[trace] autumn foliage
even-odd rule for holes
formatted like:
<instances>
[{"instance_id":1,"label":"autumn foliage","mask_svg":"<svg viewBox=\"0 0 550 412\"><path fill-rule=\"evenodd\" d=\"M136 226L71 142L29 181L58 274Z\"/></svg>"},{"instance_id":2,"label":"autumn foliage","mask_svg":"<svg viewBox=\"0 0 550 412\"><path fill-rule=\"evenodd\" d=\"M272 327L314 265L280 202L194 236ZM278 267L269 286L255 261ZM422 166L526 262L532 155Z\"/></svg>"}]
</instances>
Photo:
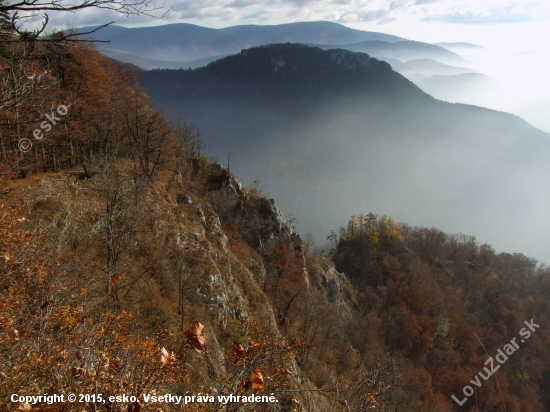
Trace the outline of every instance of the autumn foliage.
<instances>
[{"instance_id":1,"label":"autumn foliage","mask_svg":"<svg viewBox=\"0 0 550 412\"><path fill-rule=\"evenodd\" d=\"M202 143L197 129L180 117L174 124L149 104L148 96L137 87L135 73L100 55L90 44L51 43L35 44L31 50L18 43L2 48L2 99L12 102L0 109L0 368L0 410L100 410L119 411L160 410L156 405L91 402L61 405L20 405L9 402L10 394L29 395L66 393L140 396L145 393L205 393L215 382L227 382L225 370L214 379L207 373L210 358L208 333L219 334L201 323L216 324L212 316L198 307L195 291L205 268L200 242L189 248L200 222L190 219L179 203L183 193L204 194L204 172L192 167ZM273 387L281 388L284 374L263 375L264 371L284 369L289 362L277 358L278 353L291 360L294 347L286 344L283 337L272 331L270 341L243 340L253 358L247 360L245 386L249 384L255 394ZM33 132L60 103L70 110L39 140L33 140ZM26 153L17 145L20 139L31 138L33 147ZM244 336L263 336L262 326L251 321L255 328ZM25 65L17 59L19 54L25 56ZM24 91L18 100L9 96Z\"/></svg>"},{"instance_id":2,"label":"autumn foliage","mask_svg":"<svg viewBox=\"0 0 550 412\"><path fill-rule=\"evenodd\" d=\"M541 326L500 369L493 378L486 382L464 406L467 410L502 411L544 411L549 407L547 391L550 363L550 354L547 349L550 343L548 303L550 270L521 254L496 253L488 244L479 245L473 236L446 234L436 229L414 228L404 224L396 224L391 219L372 215L362 220L352 216L347 229L343 230L332 257L338 270L347 274L357 289L357 305L366 318L377 325L375 333L365 338L364 345L382 345L392 351L399 351L405 358L401 381L411 392L410 400L414 410L461 410L451 397L463 398L462 389L484 367L484 362L525 327L524 321L535 319ZM378 233L378 241L375 245L367 237L374 231Z\"/></svg>"},{"instance_id":3,"label":"autumn foliage","mask_svg":"<svg viewBox=\"0 0 550 412\"><path fill-rule=\"evenodd\" d=\"M525 321L534 318L541 328L464 407L469 410L491 412L550 411L549 269L520 254L497 253L488 245L479 245L473 236L446 234L436 229L414 228L374 214L351 216L347 226L328 236L333 248L326 256L313 257L271 200L242 187L227 169L200 154L202 143L198 130L182 118L170 122L136 84L135 72L100 55L91 45L70 46L62 41L34 45L18 43L2 47L0 100L0 204L0 410L73 411L161 411L160 406L136 401L131 404L90 401L82 404L32 405L9 403L9 394L100 393L105 396L153 394L206 394L214 401L183 406L163 405L162 410L210 410L431 412L461 410L452 400L483 366L486 358L517 334ZM70 109L30 151L23 153L18 146L61 103ZM278 401L270 404L220 403L216 395L263 396L273 394Z\"/></svg>"}]
</instances>

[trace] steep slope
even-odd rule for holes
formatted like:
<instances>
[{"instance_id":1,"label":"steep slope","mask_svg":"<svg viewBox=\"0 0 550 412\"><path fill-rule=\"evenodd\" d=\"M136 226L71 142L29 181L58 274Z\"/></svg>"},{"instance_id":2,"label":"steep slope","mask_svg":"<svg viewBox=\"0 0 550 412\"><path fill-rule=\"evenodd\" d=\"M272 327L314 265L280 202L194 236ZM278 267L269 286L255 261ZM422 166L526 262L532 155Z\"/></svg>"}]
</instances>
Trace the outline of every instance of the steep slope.
<instances>
[{"instance_id":1,"label":"steep slope","mask_svg":"<svg viewBox=\"0 0 550 412\"><path fill-rule=\"evenodd\" d=\"M316 48L288 44L249 49L194 71L155 71L141 73L140 82L157 102L174 112L181 110L199 125L208 142L212 154L221 160L231 153L233 167L246 182L260 175L271 194L277 197L283 209L296 215L301 229L313 232L318 239L324 238L332 227L359 209L385 212L416 224L436 225L448 231L464 231L475 234L501 249L515 249L545 260L550 260L544 247L550 229L543 218L549 196L532 188L543 185L542 176L549 174L547 158L549 153L548 136L515 116L471 106L448 104L433 99L385 64L364 54L338 50L322 51ZM383 190L384 196L373 196Z\"/></svg>"},{"instance_id":2,"label":"steep slope","mask_svg":"<svg viewBox=\"0 0 550 412\"><path fill-rule=\"evenodd\" d=\"M234 177L220 166L203 161L176 177L164 170L151 182L134 175L128 163L109 164L88 180L76 170L34 175L23 181L0 175L2 185L0 259L0 312L2 336L21 332L21 337L14 340L1 338L2 364L12 371L0 378L3 387L10 392L33 395L44 385L53 390L100 390L106 400L110 395L133 394L144 405L143 388L174 393L243 394L253 391L245 384L259 367L265 378L265 393L290 386L308 388L311 384L296 364L297 345L279 331L277 318L288 305L288 294L305 281L305 258L300 237L292 231L272 202L246 191ZM117 253L117 272L105 277L105 245L108 230L114 227L117 235L112 242L122 248ZM110 402L109 409L118 411L135 407L118 401ZM232 345L243 345L247 354L231 354ZM294 399L281 393L276 399L284 405ZM264 405L269 410L288 410L286 406ZM215 395L210 407L223 408ZM17 267L10 265L10 257L19 258ZM5 393L0 398L3 405L10 404ZM111 215L102 212L110 207L117 210ZM187 406L201 411L201 403ZM200 171L205 166L211 171L207 176ZM72 410L82 410L84 399ZM26 244L17 241L20 236L28 240ZM275 279L278 296L272 293ZM32 264L39 274L27 270ZM287 269L285 260L296 266ZM41 345L34 345L37 339L45 340ZM21 356L27 359L24 365L19 363ZM167 403L170 411L178 407ZM254 394L263 393L255 387ZM78 217L72 213L78 207Z\"/></svg>"}]
</instances>

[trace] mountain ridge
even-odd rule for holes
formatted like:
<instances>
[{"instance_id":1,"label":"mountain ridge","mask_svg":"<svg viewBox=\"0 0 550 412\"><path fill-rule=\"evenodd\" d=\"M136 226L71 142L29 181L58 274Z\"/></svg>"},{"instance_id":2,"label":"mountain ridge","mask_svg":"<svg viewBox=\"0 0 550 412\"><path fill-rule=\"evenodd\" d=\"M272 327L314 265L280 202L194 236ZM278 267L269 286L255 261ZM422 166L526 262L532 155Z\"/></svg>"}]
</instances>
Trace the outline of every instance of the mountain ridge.
<instances>
[{"instance_id":1,"label":"mountain ridge","mask_svg":"<svg viewBox=\"0 0 550 412\"><path fill-rule=\"evenodd\" d=\"M237 52L244 48L264 44L288 42L303 43L352 43L372 39L391 41L402 41L401 37L374 32L369 32L351 29L333 22L302 22L268 26L257 26L253 25L235 26L219 29L214 29L186 23L177 23L159 26L132 28L125 28L121 26L108 26L93 34L93 38L100 40L111 40L109 47L142 57L158 60L179 61L194 60L219 55ZM83 32L93 30L96 26L79 28ZM99 51L107 45L98 44Z\"/></svg>"},{"instance_id":2,"label":"mountain ridge","mask_svg":"<svg viewBox=\"0 0 550 412\"><path fill-rule=\"evenodd\" d=\"M498 248L519 250L541 259L548 254L538 246L545 235L543 228L527 236L524 228L533 226L532 218L540 212L522 214L519 220L504 228L497 223L518 208L540 210L546 196L541 196L540 203L528 204L528 187L550 171L544 158L549 152L548 135L514 115L474 106L448 103L434 99L385 63L366 55L345 50L323 50L313 47L286 45L273 45L244 50L239 55L227 57L202 68L193 70L157 70L140 73L140 83L154 100L171 112L184 112L191 121L201 125L201 131L211 146L214 158L225 159L230 152L234 169L246 182L260 176L271 193L279 198L283 210L291 211L298 219L301 231L310 231L321 240L335 223L335 215L340 221L355 212L360 205L376 212L382 210L400 220L427 226L437 226L448 232L461 231L475 233ZM359 56L373 65L347 67L330 63L331 55L353 60ZM302 58L303 71L295 70L288 51L294 53L296 65ZM386 188L384 198L367 196L380 190L381 185ZM523 238L533 238L528 244L511 235L512 230ZM410 189L403 185L403 179L411 181ZM314 209L314 204L326 204L325 208ZM497 200L501 206L494 212Z\"/></svg>"},{"instance_id":3,"label":"mountain ridge","mask_svg":"<svg viewBox=\"0 0 550 412\"><path fill-rule=\"evenodd\" d=\"M442 63L451 64L462 64L467 63L467 60L452 51L442 47L432 44L414 41L400 41L392 43L378 40L370 40L351 44L340 45L339 47L352 51L366 53L378 58L395 58L401 60L408 60L424 58L434 59ZM333 46L319 46L325 49Z\"/></svg>"}]
</instances>

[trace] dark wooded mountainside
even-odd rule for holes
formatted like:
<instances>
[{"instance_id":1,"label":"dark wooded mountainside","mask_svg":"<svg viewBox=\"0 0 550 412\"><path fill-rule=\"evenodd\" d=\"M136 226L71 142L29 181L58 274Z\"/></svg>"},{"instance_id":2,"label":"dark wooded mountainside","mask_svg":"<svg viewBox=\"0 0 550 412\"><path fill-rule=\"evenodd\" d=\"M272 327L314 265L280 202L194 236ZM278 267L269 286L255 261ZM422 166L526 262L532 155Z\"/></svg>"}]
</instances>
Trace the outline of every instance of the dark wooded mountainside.
<instances>
[{"instance_id":1,"label":"dark wooded mountainside","mask_svg":"<svg viewBox=\"0 0 550 412\"><path fill-rule=\"evenodd\" d=\"M134 73L104 58L88 44L70 45L61 40L49 43L12 42L2 46L0 194L0 409L46 411L367 411L478 411L543 412L550 409L549 269L520 254L495 253L489 245L478 245L473 237L448 235L436 229L413 228L382 216L352 216L347 227L328 237L336 246L327 256L317 256L282 216L274 201L242 186L232 172L203 155L201 133L183 118L169 118L150 104ZM485 360L517 335L531 318L539 326L492 378L483 381L461 409L450 397L464 398L463 389L483 369ZM95 398L81 403L31 404L10 401L11 395L72 394L128 395L139 397L139 402L104 402ZM207 401L183 405L146 403L142 395L146 394L207 395ZM221 403L216 396L227 395L274 395L278 403ZM394 77L387 64L363 57L367 65L356 68ZM399 77L395 77L429 104L433 100Z\"/></svg>"}]
</instances>

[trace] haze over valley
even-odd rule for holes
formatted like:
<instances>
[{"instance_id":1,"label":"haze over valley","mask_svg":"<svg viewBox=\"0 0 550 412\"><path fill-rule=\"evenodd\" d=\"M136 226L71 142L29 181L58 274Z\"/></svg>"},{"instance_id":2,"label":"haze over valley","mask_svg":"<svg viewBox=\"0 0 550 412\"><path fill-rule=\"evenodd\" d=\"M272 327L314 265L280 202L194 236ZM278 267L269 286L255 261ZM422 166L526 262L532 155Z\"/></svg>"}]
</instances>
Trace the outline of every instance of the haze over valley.
<instances>
[{"instance_id":1,"label":"haze over valley","mask_svg":"<svg viewBox=\"0 0 550 412\"><path fill-rule=\"evenodd\" d=\"M250 69L246 60L225 57L240 53L245 48L274 43L298 43L318 47L333 54L336 48L361 53L389 63L394 82L405 84L397 72L417 86L405 99L423 99L420 90L437 99L454 103L464 103L521 114L545 131L549 117L539 103L545 99L542 94L532 99L526 89L521 93L503 69L487 63L500 52L469 42L425 43L387 34L357 30L329 22L305 22L270 26L239 26L215 29L186 24L136 28L106 27L95 36L99 39L112 39L111 43L99 43L100 50L108 56L145 68L194 68L197 73L159 71L141 72L141 83L151 95L171 113L184 113L199 126L209 144L208 151L220 161L232 153L232 167L246 182L261 177L268 192L278 200L284 210L297 216L299 229L313 233L318 241L350 214L366 210L391 215L396 219L414 224L441 227L448 231L472 233L501 250L517 250L549 262L550 256L543 246L548 224L537 225L550 202L543 189L532 194L533 187L543 188L548 171L545 165L547 134L512 116L501 115L504 121L484 120L496 116L488 111L433 102L436 111L418 106L404 107L404 97L391 97L387 94L396 84L381 86L380 97L358 95L356 87L363 82L379 83L381 78L369 73L348 89L319 100L311 96L322 94L345 78L351 81L348 72L327 72L325 78L315 80L318 68L301 59L296 67L309 67L293 77L285 54L274 53L264 65ZM249 76L244 82L236 73L249 71ZM464 113L464 121L452 111ZM444 109L444 117L434 114ZM515 126L509 129L507 122L522 126Z\"/></svg>"},{"instance_id":2,"label":"haze over valley","mask_svg":"<svg viewBox=\"0 0 550 412\"><path fill-rule=\"evenodd\" d=\"M548 135L515 116L475 107L445 103L434 99L383 62L360 53L287 44L249 49L193 71L175 71L157 70L141 73L140 82L156 101L173 113L182 112L198 124L209 145L209 152L222 162L231 154L231 169L249 183L258 176L284 212L297 216L299 230L312 232L319 241L348 216L365 211L391 215L394 219L418 225L436 226L448 231L472 234L502 250L516 250L543 260L550 258L544 245L549 226L540 223L550 199L543 191L533 195L533 186L542 185L550 170L547 160L550 154Z\"/></svg>"}]
</instances>

